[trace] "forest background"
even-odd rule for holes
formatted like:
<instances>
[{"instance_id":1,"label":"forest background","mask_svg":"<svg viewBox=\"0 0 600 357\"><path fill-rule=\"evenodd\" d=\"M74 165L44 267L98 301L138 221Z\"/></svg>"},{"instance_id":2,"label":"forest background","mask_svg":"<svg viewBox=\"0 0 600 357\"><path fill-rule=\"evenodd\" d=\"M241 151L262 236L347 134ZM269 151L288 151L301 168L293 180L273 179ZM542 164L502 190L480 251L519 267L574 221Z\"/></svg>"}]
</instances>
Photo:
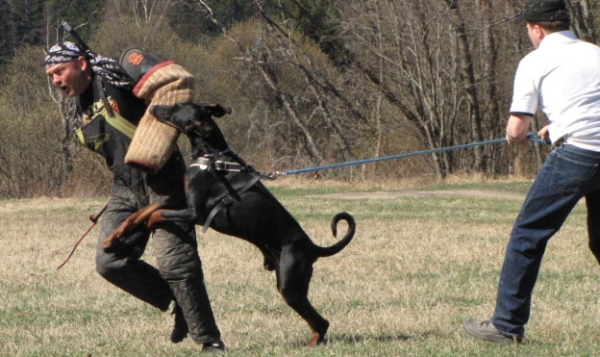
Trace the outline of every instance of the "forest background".
<instances>
[{"instance_id":1,"label":"forest background","mask_svg":"<svg viewBox=\"0 0 600 357\"><path fill-rule=\"evenodd\" d=\"M511 18L522 10L524 0L180 0L0 0L0 198L95 196L106 194L112 179L101 158L73 144L67 116L68 99L52 88L43 70L44 50L61 40L73 40L60 26L67 20L97 53L117 58L127 48L138 47L164 60L174 59L196 76L196 101L218 103L233 107L233 114L217 120L233 149L259 171L285 170L439 148L503 137L515 70L519 60L532 49L523 24L514 24ZM492 178L535 173L549 149L541 144L522 147L487 145L411 158L316 172L307 177L348 181L416 178L425 178L439 181L456 174L479 175ZM572 15L572 30L585 41L600 44L599 26L600 0L566 0ZM546 119L538 112L531 131L544 126Z\"/></svg>"}]
</instances>

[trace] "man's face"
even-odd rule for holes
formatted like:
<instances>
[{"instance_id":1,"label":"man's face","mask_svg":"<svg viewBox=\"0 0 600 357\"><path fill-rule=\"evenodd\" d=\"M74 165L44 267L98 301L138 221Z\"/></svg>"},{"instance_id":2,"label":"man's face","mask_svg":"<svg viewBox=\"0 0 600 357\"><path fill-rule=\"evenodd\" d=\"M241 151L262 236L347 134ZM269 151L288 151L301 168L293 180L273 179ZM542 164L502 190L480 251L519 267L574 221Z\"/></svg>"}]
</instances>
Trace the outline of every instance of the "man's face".
<instances>
[{"instance_id":1,"label":"man's face","mask_svg":"<svg viewBox=\"0 0 600 357\"><path fill-rule=\"evenodd\" d=\"M84 92L91 82L91 74L90 65L82 55L76 59L74 61L57 63L46 69L46 73L49 77L53 85L60 90L66 95L70 97L74 97Z\"/></svg>"}]
</instances>

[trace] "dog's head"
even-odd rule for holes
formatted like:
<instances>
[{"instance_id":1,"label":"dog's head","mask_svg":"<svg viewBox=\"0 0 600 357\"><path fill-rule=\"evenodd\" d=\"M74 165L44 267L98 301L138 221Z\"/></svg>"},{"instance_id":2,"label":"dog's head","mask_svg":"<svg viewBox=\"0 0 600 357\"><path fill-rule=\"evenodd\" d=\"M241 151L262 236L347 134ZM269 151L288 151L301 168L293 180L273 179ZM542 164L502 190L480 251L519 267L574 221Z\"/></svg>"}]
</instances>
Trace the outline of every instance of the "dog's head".
<instances>
[{"instance_id":1,"label":"dog's head","mask_svg":"<svg viewBox=\"0 0 600 357\"><path fill-rule=\"evenodd\" d=\"M231 113L231 108L215 104L178 103L172 106L160 105L155 105L150 107L150 113L158 120L177 129L187 135L194 133L198 133L207 135L215 125L211 117L220 117Z\"/></svg>"}]
</instances>

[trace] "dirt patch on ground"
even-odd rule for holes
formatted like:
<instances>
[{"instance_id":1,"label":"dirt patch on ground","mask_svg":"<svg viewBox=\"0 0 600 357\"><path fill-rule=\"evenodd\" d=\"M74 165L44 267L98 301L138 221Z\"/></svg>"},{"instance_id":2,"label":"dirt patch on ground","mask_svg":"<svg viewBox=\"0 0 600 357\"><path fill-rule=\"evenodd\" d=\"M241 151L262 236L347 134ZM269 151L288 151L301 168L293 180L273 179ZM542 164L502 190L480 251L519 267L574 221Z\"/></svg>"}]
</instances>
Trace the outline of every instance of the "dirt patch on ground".
<instances>
[{"instance_id":1,"label":"dirt patch on ground","mask_svg":"<svg viewBox=\"0 0 600 357\"><path fill-rule=\"evenodd\" d=\"M514 193L497 191L479 190L444 190L440 191L392 191L345 193L341 193L318 195L313 195L308 197L338 199L395 199L405 197L434 197L446 196L483 198L517 200L524 200L525 195L521 193Z\"/></svg>"}]
</instances>

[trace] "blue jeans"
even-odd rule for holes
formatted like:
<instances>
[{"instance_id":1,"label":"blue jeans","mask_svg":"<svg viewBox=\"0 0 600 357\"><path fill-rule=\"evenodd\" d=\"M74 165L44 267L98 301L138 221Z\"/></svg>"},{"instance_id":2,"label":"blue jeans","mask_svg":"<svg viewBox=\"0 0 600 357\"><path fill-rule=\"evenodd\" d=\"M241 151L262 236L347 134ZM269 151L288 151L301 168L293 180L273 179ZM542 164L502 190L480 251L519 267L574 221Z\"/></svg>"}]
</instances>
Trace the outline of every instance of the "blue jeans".
<instances>
[{"instance_id":1,"label":"blue jeans","mask_svg":"<svg viewBox=\"0 0 600 357\"><path fill-rule=\"evenodd\" d=\"M600 263L600 168L600 152L589 151L569 145L564 145L553 150L543 165L529 191L511 232L500 277L495 311L491 321L498 330L506 335L522 337L524 333L524 326L528 321L530 315L531 297L548 240L559 230L569 214L581 198L585 197L588 214L587 222L589 237L589 246L596 258Z\"/></svg>"}]
</instances>

